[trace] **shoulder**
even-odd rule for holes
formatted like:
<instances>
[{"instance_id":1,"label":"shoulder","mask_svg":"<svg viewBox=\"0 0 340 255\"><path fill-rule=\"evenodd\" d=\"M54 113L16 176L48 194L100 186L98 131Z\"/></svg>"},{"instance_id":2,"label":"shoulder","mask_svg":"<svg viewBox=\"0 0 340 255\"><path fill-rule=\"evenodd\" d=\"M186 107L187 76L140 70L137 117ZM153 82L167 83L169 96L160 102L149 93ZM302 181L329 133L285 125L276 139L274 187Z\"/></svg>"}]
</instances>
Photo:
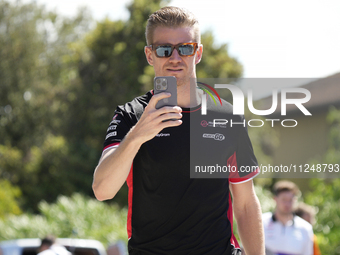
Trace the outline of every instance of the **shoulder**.
<instances>
[{"instance_id":1,"label":"shoulder","mask_svg":"<svg viewBox=\"0 0 340 255\"><path fill-rule=\"evenodd\" d=\"M233 105L228 102L222 98L219 98L215 96L211 97L207 97L207 107L208 111L219 113L223 113L232 114L233 112Z\"/></svg>"},{"instance_id":2,"label":"shoulder","mask_svg":"<svg viewBox=\"0 0 340 255\"><path fill-rule=\"evenodd\" d=\"M294 221L295 227L301 229L301 230L305 230L309 232L313 229L311 224L298 216L294 216Z\"/></svg>"},{"instance_id":3,"label":"shoulder","mask_svg":"<svg viewBox=\"0 0 340 255\"><path fill-rule=\"evenodd\" d=\"M136 108L141 107L145 108L148 104L152 96L152 92L150 91L149 91L143 95L136 97L133 100L122 105L119 105L118 108L126 111L130 111Z\"/></svg>"},{"instance_id":4,"label":"shoulder","mask_svg":"<svg viewBox=\"0 0 340 255\"><path fill-rule=\"evenodd\" d=\"M121 114L125 116L127 116L131 118L136 117L137 119L138 120L144 111L145 108L148 104L152 96L152 92L150 91L142 95L137 97L133 99L133 100L122 105L118 105L116 111L116 113Z\"/></svg>"}]
</instances>

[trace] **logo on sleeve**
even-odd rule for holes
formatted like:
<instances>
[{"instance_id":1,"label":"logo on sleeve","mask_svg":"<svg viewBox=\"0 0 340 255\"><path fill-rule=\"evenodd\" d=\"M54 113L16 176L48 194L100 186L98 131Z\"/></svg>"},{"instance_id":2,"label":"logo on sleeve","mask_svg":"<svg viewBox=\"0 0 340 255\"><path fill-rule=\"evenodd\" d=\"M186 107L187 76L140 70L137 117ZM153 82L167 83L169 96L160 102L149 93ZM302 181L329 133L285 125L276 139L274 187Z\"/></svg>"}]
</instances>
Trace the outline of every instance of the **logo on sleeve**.
<instances>
[{"instance_id":1,"label":"logo on sleeve","mask_svg":"<svg viewBox=\"0 0 340 255\"><path fill-rule=\"evenodd\" d=\"M114 126L110 126L107 130L107 132L114 130L116 130L117 126L118 125L112 125Z\"/></svg>"},{"instance_id":2,"label":"logo on sleeve","mask_svg":"<svg viewBox=\"0 0 340 255\"><path fill-rule=\"evenodd\" d=\"M118 124L122 121L118 120L115 119L111 121L110 124L110 125L113 124Z\"/></svg>"},{"instance_id":3,"label":"logo on sleeve","mask_svg":"<svg viewBox=\"0 0 340 255\"><path fill-rule=\"evenodd\" d=\"M122 121L120 120L115 119L118 117L118 114L115 114L113 117L111 123L110 121L110 125L113 124L118 124Z\"/></svg>"},{"instance_id":4,"label":"logo on sleeve","mask_svg":"<svg viewBox=\"0 0 340 255\"><path fill-rule=\"evenodd\" d=\"M117 135L117 131L115 131L110 133L106 136L105 140L113 136L116 136Z\"/></svg>"}]
</instances>

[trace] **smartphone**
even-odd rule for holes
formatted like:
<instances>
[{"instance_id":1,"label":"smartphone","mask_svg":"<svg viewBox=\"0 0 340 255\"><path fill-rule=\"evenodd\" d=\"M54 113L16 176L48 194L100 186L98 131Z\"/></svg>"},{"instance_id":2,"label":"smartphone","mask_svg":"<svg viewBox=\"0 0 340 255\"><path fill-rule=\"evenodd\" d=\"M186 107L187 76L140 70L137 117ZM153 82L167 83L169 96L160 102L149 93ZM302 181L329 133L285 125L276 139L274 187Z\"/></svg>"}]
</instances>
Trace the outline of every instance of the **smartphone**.
<instances>
[{"instance_id":1,"label":"smartphone","mask_svg":"<svg viewBox=\"0 0 340 255\"><path fill-rule=\"evenodd\" d=\"M158 77L154 77L154 95L158 94L162 92L167 92L171 93L171 97L162 99L158 101L156 105L156 109L158 109L164 106L176 106L177 104L177 81L176 77L172 76L162 76Z\"/></svg>"}]
</instances>

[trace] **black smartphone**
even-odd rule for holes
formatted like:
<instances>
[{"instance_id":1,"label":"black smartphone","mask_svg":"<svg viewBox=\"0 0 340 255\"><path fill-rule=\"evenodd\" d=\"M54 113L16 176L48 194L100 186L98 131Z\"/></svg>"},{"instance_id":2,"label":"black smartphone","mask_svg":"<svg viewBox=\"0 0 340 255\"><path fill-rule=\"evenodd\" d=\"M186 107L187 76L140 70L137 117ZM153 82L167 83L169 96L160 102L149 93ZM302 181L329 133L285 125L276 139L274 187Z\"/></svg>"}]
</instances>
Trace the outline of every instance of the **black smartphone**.
<instances>
[{"instance_id":1,"label":"black smartphone","mask_svg":"<svg viewBox=\"0 0 340 255\"><path fill-rule=\"evenodd\" d=\"M156 109L158 109L164 106L176 106L177 104L177 81L176 77L172 76L162 76L158 77L154 77L154 95L158 94L162 92L167 92L171 93L171 97L162 99L158 101L156 105Z\"/></svg>"}]
</instances>

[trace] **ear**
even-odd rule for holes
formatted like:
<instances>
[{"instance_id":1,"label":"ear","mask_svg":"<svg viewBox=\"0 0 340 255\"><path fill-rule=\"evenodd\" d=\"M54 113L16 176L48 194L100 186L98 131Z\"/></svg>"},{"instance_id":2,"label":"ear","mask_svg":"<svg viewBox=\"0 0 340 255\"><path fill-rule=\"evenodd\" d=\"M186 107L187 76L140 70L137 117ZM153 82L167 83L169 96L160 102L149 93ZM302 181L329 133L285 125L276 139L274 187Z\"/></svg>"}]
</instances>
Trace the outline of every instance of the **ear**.
<instances>
[{"instance_id":1,"label":"ear","mask_svg":"<svg viewBox=\"0 0 340 255\"><path fill-rule=\"evenodd\" d=\"M198 48L195 55L195 64L197 64L201 61L203 52L203 46L204 45L200 44L199 43Z\"/></svg>"},{"instance_id":2,"label":"ear","mask_svg":"<svg viewBox=\"0 0 340 255\"><path fill-rule=\"evenodd\" d=\"M153 66L153 62L152 49L150 47L146 46L145 45L144 50L147 61L149 64L149 65Z\"/></svg>"},{"instance_id":3,"label":"ear","mask_svg":"<svg viewBox=\"0 0 340 255\"><path fill-rule=\"evenodd\" d=\"M275 201L276 203L277 201L277 196L273 196L273 198Z\"/></svg>"}]
</instances>

